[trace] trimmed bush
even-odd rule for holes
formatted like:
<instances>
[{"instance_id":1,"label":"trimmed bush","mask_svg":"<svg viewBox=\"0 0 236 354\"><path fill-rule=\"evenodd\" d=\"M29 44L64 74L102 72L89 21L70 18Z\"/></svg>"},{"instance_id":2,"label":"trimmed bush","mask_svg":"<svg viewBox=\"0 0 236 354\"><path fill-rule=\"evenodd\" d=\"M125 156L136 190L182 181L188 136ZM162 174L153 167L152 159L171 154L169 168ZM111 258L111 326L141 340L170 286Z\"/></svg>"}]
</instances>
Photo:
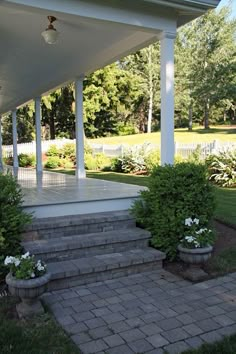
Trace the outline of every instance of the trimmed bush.
<instances>
[{"instance_id":1,"label":"trimmed bush","mask_svg":"<svg viewBox=\"0 0 236 354\"><path fill-rule=\"evenodd\" d=\"M198 217L204 225L208 225L213 215L214 209L214 197L213 188L207 178L207 171L206 166L202 164L186 163L179 163L174 166L167 165L155 167L150 177L150 181L149 190L141 192L141 199L135 202L132 211L138 222L140 223L152 233L152 238L151 242L153 246L165 252L170 260L175 259L177 251L177 246L184 233L184 219L191 217Z\"/></svg>"},{"instance_id":2,"label":"trimmed bush","mask_svg":"<svg viewBox=\"0 0 236 354\"><path fill-rule=\"evenodd\" d=\"M230 151L220 152L219 154L211 155L206 159L206 162L208 167L209 175L209 179L215 183L216 184L223 187L236 187L236 150L234 151Z\"/></svg>"},{"instance_id":3,"label":"trimmed bush","mask_svg":"<svg viewBox=\"0 0 236 354\"><path fill-rule=\"evenodd\" d=\"M59 167L61 162L61 159L59 157L55 156L49 156L49 157L46 162L45 164L45 168L53 169Z\"/></svg>"},{"instance_id":4,"label":"trimmed bush","mask_svg":"<svg viewBox=\"0 0 236 354\"><path fill-rule=\"evenodd\" d=\"M36 164L36 157L32 154L26 154L22 153L18 155L19 166L22 167L34 167Z\"/></svg>"},{"instance_id":5,"label":"trimmed bush","mask_svg":"<svg viewBox=\"0 0 236 354\"><path fill-rule=\"evenodd\" d=\"M6 271L6 267L3 266L3 262L6 256L10 255L15 256L21 252L21 233L25 225L31 221L31 216L23 211L21 207L23 195L19 185L11 174L5 174L0 173L0 278L4 275Z\"/></svg>"}]
</instances>

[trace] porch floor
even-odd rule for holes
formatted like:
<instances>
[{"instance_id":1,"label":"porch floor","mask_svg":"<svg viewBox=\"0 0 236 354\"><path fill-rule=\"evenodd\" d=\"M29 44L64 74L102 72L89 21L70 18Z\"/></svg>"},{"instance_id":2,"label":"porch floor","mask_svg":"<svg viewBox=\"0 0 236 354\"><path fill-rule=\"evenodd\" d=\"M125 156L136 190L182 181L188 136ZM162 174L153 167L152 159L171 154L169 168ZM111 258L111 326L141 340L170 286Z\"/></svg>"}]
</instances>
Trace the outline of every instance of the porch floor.
<instances>
[{"instance_id":1,"label":"porch floor","mask_svg":"<svg viewBox=\"0 0 236 354\"><path fill-rule=\"evenodd\" d=\"M145 187L90 178L86 178L77 180L74 176L58 173L46 171L38 175L35 169L27 168L19 168L15 170L11 168L10 169L17 179L18 183L21 185L24 197L23 207L31 212L35 212L35 207L42 211L42 207L46 207L44 214L36 212L36 217L68 215L78 213L89 213L97 211L101 211L124 210L129 208L134 200L137 198L140 191L145 189ZM59 207L66 204L73 205L73 211L71 206L70 211L63 211L59 212ZM47 213L49 205L54 207L54 213L51 209L49 215Z\"/></svg>"}]
</instances>

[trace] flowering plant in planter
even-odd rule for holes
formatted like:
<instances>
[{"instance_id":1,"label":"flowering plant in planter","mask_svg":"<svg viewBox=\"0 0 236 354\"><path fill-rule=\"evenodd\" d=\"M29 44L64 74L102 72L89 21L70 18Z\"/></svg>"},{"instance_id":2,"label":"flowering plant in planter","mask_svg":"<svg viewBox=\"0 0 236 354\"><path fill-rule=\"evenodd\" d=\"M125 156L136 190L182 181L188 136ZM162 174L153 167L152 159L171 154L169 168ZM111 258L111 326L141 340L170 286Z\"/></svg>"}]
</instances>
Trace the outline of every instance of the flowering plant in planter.
<instances>
[{"instance_id":1,"label":"flowering plant in planter","mask_svg":"<svg viewBox=\"0 0 236 354\"><path fill-rule=\"evenodd\" d=\"M183 239L181 241L181 246L189 249L202 248L210 246L214 244L215 238L214 234L213 234L212 230L209 229L200 225L200 220L196 218L192 219L193 218L189 218L185 219L185 231Z\"/></svg>"},{"instance_id":2,"label":"flowering plant in planter","mask_svg":"<svg viewBox=\"0 0 236 354\"><path fill-rule=\"evenodd\" d=\"M15 279L21 279L26 280L30 279L37 278L44 275L46 273L47 269L46 265L41 261L39 260L35 260L34 256L29 254L29 252L26 253L22 255L13 257L14 256L8 256L6 257L4 262L5 266L9 267L10 271L12 275Z\"/></svg>"}]
</instances>

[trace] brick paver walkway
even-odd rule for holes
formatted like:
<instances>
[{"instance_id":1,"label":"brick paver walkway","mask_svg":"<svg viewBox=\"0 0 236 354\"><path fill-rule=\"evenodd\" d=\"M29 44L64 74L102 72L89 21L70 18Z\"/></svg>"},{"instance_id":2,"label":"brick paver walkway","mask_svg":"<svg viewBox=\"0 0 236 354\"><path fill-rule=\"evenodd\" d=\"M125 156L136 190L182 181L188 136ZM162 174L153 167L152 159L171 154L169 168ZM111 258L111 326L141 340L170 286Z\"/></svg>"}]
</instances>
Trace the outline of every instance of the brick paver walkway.
<instances>
[{"instance_id":1,"label":"brick paver walkway","mask_svg":"<svg viewBox=\"0 0 236 354\"><path fill-rule=\"evenodd\" d=\"M192 284L163 270L148 272L117 279L75 287L70 289L56 291L45 294L44 299L51 309L57 320L84 354L94 353L123 354L139 353L160 354L166 350L170 353L180 353L186 349L195 348L206 342L211 342L219 340L225 335L236 333L236 273L196 284Z\"/></svg>"}]
</instances>

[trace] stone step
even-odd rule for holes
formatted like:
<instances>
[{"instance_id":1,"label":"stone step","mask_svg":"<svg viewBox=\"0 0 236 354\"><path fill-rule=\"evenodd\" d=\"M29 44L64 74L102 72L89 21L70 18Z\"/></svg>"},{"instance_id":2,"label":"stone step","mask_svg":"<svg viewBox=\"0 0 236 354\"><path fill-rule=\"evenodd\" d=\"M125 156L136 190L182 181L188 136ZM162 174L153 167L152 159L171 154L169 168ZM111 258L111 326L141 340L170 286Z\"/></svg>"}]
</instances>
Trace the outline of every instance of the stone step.
<instances>
[{"instance_id":1,"label":"stone step","mask_svg":"<svg viewBox=\"0 0 236 354\"><path fill-rule=\"evenodd\" d=\"M41 259L47 262L57 262L74 258L98 255L124 251L137 248L143 248L148 246L149 239L151 235L148 231L138 228L131 228L129 229L122 229L111 231L102 232L82 235L78 235L49 239L24 242L22 244L25 250L35 255L37 259Z\"/></svg>"},{"instance_id":2,"label":"stone step","mask_svg":"<svg viewBox=\"0 0 236 354\"><path fill-rule=\"evenodd\" d=\"M156 270L162 268L162 262L165 258L165 254L152 248L148 248L141 249L136 249L123 252L99 255L71 260L65 261L48 263L48 270L51 274L51 278L48 289L53 290L66 288L116 278L145 271Z\"/></svg>"},{"instance_id":3,"label":"stone step","mask_svg":"<svg viewBox=\"0 0 236 354\"><path fill-rule=\"evenodd\" d=\"M55 217L36 219L29 225L25 228L25 232L23 234L23 241L57 238L61 237L77 235L82 234L86 234L98 232L110 231L120 229L125 229L133 227L136 225L135 219L130 214L128 210L123 210L119 211L105 212L99 213L83 214L59 217Z\"/></svg>"}]
</instances>

